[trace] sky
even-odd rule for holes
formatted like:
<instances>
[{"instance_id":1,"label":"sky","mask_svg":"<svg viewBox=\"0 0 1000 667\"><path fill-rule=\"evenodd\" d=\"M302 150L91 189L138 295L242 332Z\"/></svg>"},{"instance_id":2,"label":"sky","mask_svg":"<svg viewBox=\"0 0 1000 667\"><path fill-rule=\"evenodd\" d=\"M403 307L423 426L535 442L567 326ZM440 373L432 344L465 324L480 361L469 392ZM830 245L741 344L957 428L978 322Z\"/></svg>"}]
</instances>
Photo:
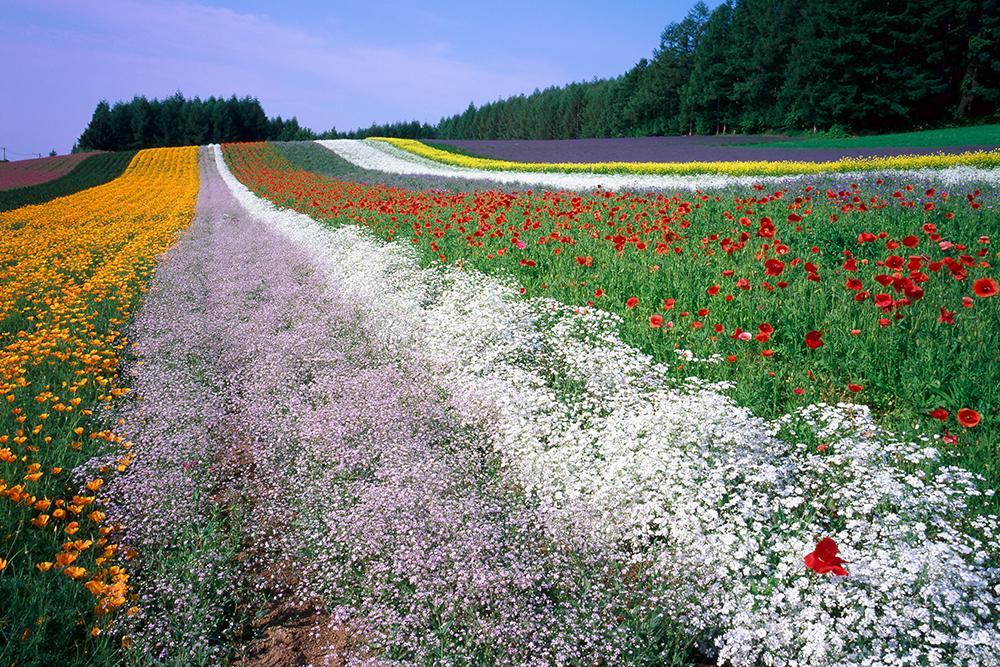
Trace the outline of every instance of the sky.
<instances>
[{"instance_id":1,"label":"sky","mask_svg":"<svg viewBox=\"0 0 1000 667\"><path fill-rule=\"evenodd\" d=\"M269 116L297 117L302 124L318 131L362 127L372 123L414 119L433 123L468 106L548 86L619 75L653 51L666 24L682 19L695 0L637 0L614 5L603 0L508 0L504 2L387 1L347 2L299 1L265 2L261 0L181 2L170 0L0 0L0 146L7 146L9 159L31 158L33 153L68 152L90 119L99 100L127 100L136 95L163 98L179 90L187 96L256 96Z\"/></svg>"}]
</instances>

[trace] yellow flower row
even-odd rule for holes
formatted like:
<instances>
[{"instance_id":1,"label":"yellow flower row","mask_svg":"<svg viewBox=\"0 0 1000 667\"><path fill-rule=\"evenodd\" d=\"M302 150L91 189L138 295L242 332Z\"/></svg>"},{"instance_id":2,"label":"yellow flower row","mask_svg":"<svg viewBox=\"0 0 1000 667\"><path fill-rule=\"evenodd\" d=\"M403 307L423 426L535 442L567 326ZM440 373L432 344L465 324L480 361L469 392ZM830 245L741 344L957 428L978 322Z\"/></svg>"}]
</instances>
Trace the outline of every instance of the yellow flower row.
<instances>
[{"instance_id":1,"label":"yellow flower row","mask_svg":"<svg viewBox=\"0 0 1000 667\"><path fill-rule=\"evenodd\" d=\"M992 168L1000 166L1000 151L972 151L956 154L912 155L888 157L848 158L822 162L794 161L745 161L637 163L625 162L578 163L535 163L500 160L462 155L435 148L417 140L373 137L371 141L382 141L419 156L444 164L461 167L497 171L634 174L641 175L677 175L718 174L738 176L775 176L832 172L844 172L878 170L905 170L962 166Z\"/></svg>"},{"instance_id":2,"label":"yellow flower row","mask_svg":"<svg viewBox=\"0 0 1000 667\"><path fill-rule=\"evenodd\" d=\"M173 243L178 233L192 221L199 187L198 148L189 147L140 150L123 174L114 181L66 197L0 214L0 504L0 554L6 555L2 574L31 581L40 590L79 580L93 595L93 611L100 615L125 604L128 577L123 568L110 562L119 553L97 495L104 479L91 479L84 490L69 481L67 472L93 455L85 449L86 442L111 443L122 453L100 473L129 464L128 444L97 423L94 407L128 391L115 385L120 356L127 343L121 332L154 270L156 258ZM72 610L36 609L29 617L55 618Z\"/></svg>"}]
</instances>

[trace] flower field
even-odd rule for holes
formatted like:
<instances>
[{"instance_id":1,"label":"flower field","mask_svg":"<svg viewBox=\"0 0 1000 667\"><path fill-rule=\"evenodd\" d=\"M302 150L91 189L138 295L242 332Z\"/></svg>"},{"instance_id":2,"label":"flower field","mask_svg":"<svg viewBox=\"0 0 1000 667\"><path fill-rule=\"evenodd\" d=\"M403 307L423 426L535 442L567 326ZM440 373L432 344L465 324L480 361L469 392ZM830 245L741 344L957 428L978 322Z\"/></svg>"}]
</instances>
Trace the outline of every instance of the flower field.
<instances>
[{"instance_id":1,"label":"flower field","mask_svg":"<svg viewBox=\"0 0 1000 667\"><path fill-rule=\"evenodd\" d=\"M546 510L549 529L562 536L581 535L643 567L640 581L663 616L681 624L704 651L736 664L862 664L871 659L900 664L934 662L989 664L996 650L995 438L988 423L995 414L995 283L988 232L997 218L981 191L951 192L873 182L839 191L766 192L643 199L634 195L547 193L432 194L332 181L295 169L267 144L225 146L233 174L253 192L325 222L318 228L290 214L277 215L244 192L245 203L322 258L337 282L350 286L387 344L428 364L464 422L485 426L499 460Z\"/></svg>"},{"instance_id":2,"label":"flower field","mask_svg":"<svg viewBox=\"0 0 1000 667\"><path fill-rule=\"evenodd\" d=\"M156 257L190 221L198 186L195 148L145 150L135 156L123 175L110 183L38 206L28 206L0 214L0 390L4 407L0 417L0 595L0 652L5 664L52 664L73 650L95 661L109 649L103 637L128 605L129 552L121 547L113 523L108 522L101 493L106 479L128 466L130 445L114 433L105 406L128 391L118 385L118 366L128 343L123 330L153 270Z\"/></svg>"},{"instance_id":3,"label":"flower field","mask_svg":"<svg viewBox=\"0 0 1000 667\"><path fill-rule=\"evenodd\" d=\"M0 656L5 664L49 664L71 655L84 664L467 664L996 665L1000 649L1000 523L997 518L1000 374L997 176L990 153L968 164L853 164L851 172L789 173L790 166L686 174L664 169L612 174L454 166L407 144L342 140L290 144L246 143L140 151L119 179L69 196L0 214L0 378L6 403L0 446L0 593Z\"/></svg>"}]
</instances>

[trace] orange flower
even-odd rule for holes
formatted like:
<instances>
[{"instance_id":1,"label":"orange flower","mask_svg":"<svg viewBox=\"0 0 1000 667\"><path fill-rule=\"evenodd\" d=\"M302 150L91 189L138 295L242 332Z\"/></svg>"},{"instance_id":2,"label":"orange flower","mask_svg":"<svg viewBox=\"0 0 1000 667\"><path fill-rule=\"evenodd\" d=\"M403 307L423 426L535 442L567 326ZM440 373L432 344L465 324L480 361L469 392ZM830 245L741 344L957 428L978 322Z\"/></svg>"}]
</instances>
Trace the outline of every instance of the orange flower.
<instances>
[{"instance_id":1,"label":"orange flower","mask_svg":"<svg viewBox=\"0 0 1000 667\"><path fill-rule=\"evenodd\" d=\"M69 577L74 580L78 580L85 576L88 571L84 568L76 566L71 566L64 569L64 573Z\"/></svg>"},{"instance_id":2,"label":"orange flower","mask_svg":"<svg viewBox=\"0 0 1000 667\"><path fill-rule=\"evenodd\" d=\"M57 563L62 567L66 567L73 563L77 559L79 554L74 552L63 551L57 554L55 558Z\"/></svg>"},{"instance_id":3,"label":"orange flower","mask_svg":"<svg viewBox=\"0 0 1000 667\"><path fill-rule=\"evenodd\" d=\"M42 572L48 572L52 568L53 564L52 562L41 562L36 564L36 568Z\"/></svg>"}]
</instances>

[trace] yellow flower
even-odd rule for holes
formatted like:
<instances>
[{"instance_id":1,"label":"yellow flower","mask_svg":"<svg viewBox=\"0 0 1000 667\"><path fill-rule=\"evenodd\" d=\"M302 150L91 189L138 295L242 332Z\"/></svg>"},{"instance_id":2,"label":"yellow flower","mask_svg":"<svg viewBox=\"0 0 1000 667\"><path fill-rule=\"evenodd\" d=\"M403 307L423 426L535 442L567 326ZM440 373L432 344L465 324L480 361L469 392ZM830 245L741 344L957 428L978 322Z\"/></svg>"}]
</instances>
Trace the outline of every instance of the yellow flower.
<instances>
[{"instance_id":1,"label":"yellow flower","mask_svg":"<svg viewBox=\"0 0 1000 667\"><path fill-rule=\"evenodd\" d=\"M40 562L35 565L37 569L42 572L47 572L53 567L53 562L47 561L43 562Z\"/></svg>"},{"instance_id":2,"label":"yellow flower","mask_svg":"<svg viewBox=\"0 0 1000 667\"><path fill-rule=\"evenodd\" d=\"M67 576L74 580L77 580L85 576L88 571L84 568L76 566L71 566L64 569L64 571Z\"/></svg>"}]
</instances>

